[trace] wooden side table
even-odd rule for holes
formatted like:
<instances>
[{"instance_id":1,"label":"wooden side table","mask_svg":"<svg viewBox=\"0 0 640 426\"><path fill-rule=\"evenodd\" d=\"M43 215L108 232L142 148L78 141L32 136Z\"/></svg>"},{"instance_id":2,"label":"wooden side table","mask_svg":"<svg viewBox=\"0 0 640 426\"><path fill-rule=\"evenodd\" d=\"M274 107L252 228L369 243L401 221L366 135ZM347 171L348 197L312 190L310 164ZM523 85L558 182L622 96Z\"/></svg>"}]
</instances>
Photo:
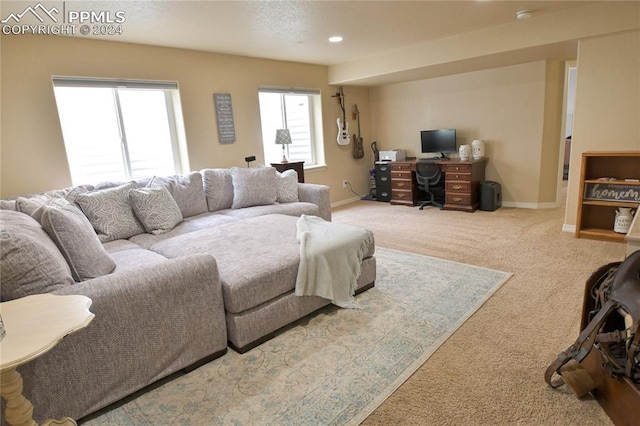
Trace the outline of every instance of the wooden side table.
<instances>
[{"instance_id":1,"label":"wooden side table","mask_svg":"<svg viewBox=\"0 0 640 426\"><path fill-rule=\"evenodd\" d=\"M277 171L281 173L287 170L291 169L296 171L298 176L298 183L304 183L304 161L299 162L277 163L271 163L272 167L276 168Z\"/></svg>"},{"instance_id":2,"label":"wooden side table","mask_svg":"<svg viewBox=\"0 0 640 426\"><path fill-rule=\"evenodd\" d=\"M23 395L23 380L16 368L43 355L53 348L62 338L87 326L95 316L88 309L92 302L88 297L77 295L60 296L49 294L40 294L0 303L0 314L7 334L0 341L0 394L6 402L5 419L11 425L22 425L37 426L32 417L34 407ZM77 425L73 419L65 418L60 420L47 420L44 425Z\"/></svg>"}]
</instances>

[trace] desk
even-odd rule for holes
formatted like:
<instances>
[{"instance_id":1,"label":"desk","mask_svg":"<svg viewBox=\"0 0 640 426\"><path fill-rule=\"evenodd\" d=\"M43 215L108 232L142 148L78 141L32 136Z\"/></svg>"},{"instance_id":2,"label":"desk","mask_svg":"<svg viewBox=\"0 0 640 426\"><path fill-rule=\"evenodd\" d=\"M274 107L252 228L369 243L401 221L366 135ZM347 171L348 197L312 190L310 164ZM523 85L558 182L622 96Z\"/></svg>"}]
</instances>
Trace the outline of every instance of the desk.
<instances>
[{"instance_id":1,"label":"desk","mask_svg":"<svg viewBox=\"0 0 640 426\"><path fill-rule=\"evenodd\" d=\"M53 348L62 338L87 326L95 316L88 309L92 301L88 297L77 295L60 296L49 294L38 294L6 302L0 303L0 312L7 333L0 342L0 370L1 378L0 393L6 402L5 419L9 425L36 425L32 417L34 406L22 395L23 380L16 368L43 355ZM58 420L46 420L45 425L76 425L75 421L69 418Z\"/></svg>"},{"instance_id":2,"label":"desk","mask_svg":"<svg viewBox=\"0 0 640 426\"><path fill-rule=\"evenodd\" d=\"M445 191L445 197L444 210L453 210L473 212L479 207L479 183L485 179L485 169L488 159L483 159L464 161L457 160L435 161L444 173ZM418 203L420 193L415 175L415 165L418 160L406 160L408 161L391 162L391 204L400 204L413 206Z\"/></svg>"}]
</instances>

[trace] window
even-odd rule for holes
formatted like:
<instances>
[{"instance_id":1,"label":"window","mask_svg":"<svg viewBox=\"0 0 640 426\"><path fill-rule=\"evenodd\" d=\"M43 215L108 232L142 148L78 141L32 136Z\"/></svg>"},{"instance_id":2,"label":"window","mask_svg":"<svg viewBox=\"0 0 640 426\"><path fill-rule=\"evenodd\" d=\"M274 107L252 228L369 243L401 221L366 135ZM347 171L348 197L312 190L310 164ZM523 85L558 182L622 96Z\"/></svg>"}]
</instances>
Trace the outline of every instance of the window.
<instances>
[{"instance_id":1,"label":"window","mask_svg":"<svg viewBox=\"0 0 640 426\"><path fill-rule=\"evenodd\" d=\"M178 138L178 115L181 120L178 90L176 82L159 82L87 79L54 77L54 91L73 185L92 184L104 181L125 181L147 176L181 174L183 166Z\"/></svg>"},{"instance_id":2,"label":"window","mask_svg":"<svg viewBox=\"0 0 640 426\"><path fill-rule=\"evenodd\" d=\"M282 158L282 146L275 144L276 129L286 128L290 130L292 143L286 146L286 156L289 162L300 161L305 161L305 167L324 165L324 160L321 113L320 90L315 90L259 87L259 99L264 157L267 164L280 162Z\"/></svg>"}]
</instances>

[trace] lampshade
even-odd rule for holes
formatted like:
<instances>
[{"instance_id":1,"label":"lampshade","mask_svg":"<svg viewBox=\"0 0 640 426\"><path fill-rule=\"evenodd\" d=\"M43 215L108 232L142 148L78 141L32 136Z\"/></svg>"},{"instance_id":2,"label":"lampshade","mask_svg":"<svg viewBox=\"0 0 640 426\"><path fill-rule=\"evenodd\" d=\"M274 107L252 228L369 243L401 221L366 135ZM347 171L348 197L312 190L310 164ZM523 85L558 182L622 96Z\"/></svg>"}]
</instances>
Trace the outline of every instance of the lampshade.
<instances>
[{"instance_id":1,"label":"lampshade","mask_svg":"<svg viewBox=\"0 0 640 426\"><path fill-rule=\"evenodd\" d=\"M290 134L289 129L277 129L276 132L276 138L275 143L281 145L291 144L292 142Z\"/></svg>"}]
</instances>

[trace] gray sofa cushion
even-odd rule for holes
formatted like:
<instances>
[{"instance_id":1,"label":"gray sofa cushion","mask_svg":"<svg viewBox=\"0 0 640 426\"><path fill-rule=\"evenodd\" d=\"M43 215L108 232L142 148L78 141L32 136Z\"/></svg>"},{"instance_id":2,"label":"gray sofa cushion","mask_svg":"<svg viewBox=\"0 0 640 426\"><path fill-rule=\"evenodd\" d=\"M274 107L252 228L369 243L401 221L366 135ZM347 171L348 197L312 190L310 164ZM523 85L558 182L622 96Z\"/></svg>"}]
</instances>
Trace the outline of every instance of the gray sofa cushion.
<instances>
[{"instance_id":1,"label":"gray sofa cushion","mask_svg":"<svg viewBox=\"0 0 640 426\"><path fill-rule=\"evenodd\" d=\"M142 267L146 267L150 265L166 262L168 259L155 252L140 248L134 248L127 250L119 251L112 253L113 258L117 266L115 267L114 274L126 271L140 270Z\"/></svg>"},{"instance_id":2,"label":"gray sofa cushion","mask_svg":"<svg viewBox=\"0 0 640 426\"><path fill-rule=\"evenodd\" d=\"M161 234L171 230L179 223L183 220L182 212L177 204L167 189L162 186L154 186L136 189L131 189L129 193L130 201L136 216L143 225L146 231L153 234Z\"/></svg>"},{"instance_id":3,"label":"gray sofa cushion","mask_svg":"<svg viewBox=\"0 0 640 426\"><path fill-rule=\"evenodd\" d=\"M229 216L216 213L206 213L191 217L185 219L172 230L162 234L155 235L146 233L137 235L130 238L130 241L144 248L148 248L161 241L168 239L187 233L207 228L218 226L222 224L232 222L238 220Z\"/></svg>"},{"instance_id":4,"label":"gray sofa cushion","mask_svg":"<svg viewBox=\"0 0 640 426\"><path fill-rule=\"evenodd\" d=\"M0 300L6 301L34 294L50 292L74 283L69 267L56 246L36 220L25 214L16 211L6 210L0 210L0 274L2 281L0 288Z\"/></svg>"},{"instance_id":5,"label":"gray sofa cushion","mask_svg":"<svg viewBox=\"0 0 640 426\"><path fill-rule=\"evenodd\" d=\"M72 275L76 281L82 281L111 273L116 265L111 256L107 253L86 216L76 207L64 199L56 199L55 203L45 203L41 217L41 225L54 242L66 260L70 268Z\"/></svg>"},{"instance_id":6,"label":"gray sofa cushion","mask_svg":"<svg viewBox=\"0 0 640 426\"><path fill-rule=\"evenodd\" d=\"M159 183L166 187L179 207L184 218L186 218L207 212L207 202L204 190L202 175L198 172L193 172L184 176L154 177L148 186L152 186Z\"/></svg>"},{"instance_id":7,"label":"gray sofa cushion","mask_svg":"<svg viewBox=\"0 0 640 426\"><path fill-rule=\"evenodd\" d=\"M104 242L118 239L127 238L137 234L144 233L145 231L142 225L135 216L129 201L129 190L135 187L135 183L131 182L117 187L76 195L75 200L87 217L98 234L100 241Z\"/></svg>"},{"instance_id":8,"label":"gray sofa cushion","mask_svg":"<svg viewBox=\"0 0 640 426\"><path fill-rule=\"evenodd\" d=\"M230 169L204 169L202 172L208 208L211 213L219 210L231 208L234 197L234 189Z\"/></svg>"},{"instance_id":9,"label":"gray sofa cushion","mask_svg":"<svg viewBox=\"0 0 640 426\"><path fill-rule=\"evenodd\" d=\"M319 207L313 203L301 202L295 202L291 203L279 203L268 205L251 207L240 209L228 209L217 212L221 214L239 219L243 219L268 214L283 214L293 216L299 216L303 214L318 216L319 214Z\"/></svg>"},{"instance_id":10,"label":"gray sofa cushion","mask_svg":"<svg viewBox=\"0 0 640 426\"><path fill-rule=\"evenodd\" d=\"M259 305L291 290L295 287L299 258L299 245L296 239L296 217L280 215L266 215L247 219L193 232L160 242L151 246L151 250L170 258L180 257L198 253L207 253L214 257L218 265L223 291L225 309L230 312L238 313Z\"/></svg>"},{"instance_id":11,"label":"gray sofa cushion","mask_svg":"<svg viewBox=\"0 0 640 426\"><path fill-rule=\"evenodd\" d=\"M272 167L244 168L232 167L231 174L233 183L234 193L233 203L231 207L235 209L254 206L273 204L277 199L276 169Z\"/></svg>"},{"instance_id":12,"label":"gray sofa cushion","mask_svg":"<svg viewBox=\"0 0 640 426\"><path fill-rule=\"evenodd\" d=\"M300 247L296 238L296 224L298 217L275 214L270 214L225 224L215 227L189 233L154 244L150 249L167 257L172 258L186 256L197 253L207 253L215 258L219 268L226 311L233 313L239 313L255 307L294 289L299 262ZM366 250L365 257L370 257L374 251L374 241Z\"/></svg>"},{"instance_id":13,"label":"gray sofa cushion","mask_svg":"<svg viewBox=\"0 0 640 426\"><path fill-rule=\"evenodd\" d=\"M138 249L142 247L129 240L119 239L121 240L116 240L104 243L103 246L108 253L112 254L116 252L129 250L134 249ZM140 234L143 235L145 234Z\"/></svg>"}]
</instances>

